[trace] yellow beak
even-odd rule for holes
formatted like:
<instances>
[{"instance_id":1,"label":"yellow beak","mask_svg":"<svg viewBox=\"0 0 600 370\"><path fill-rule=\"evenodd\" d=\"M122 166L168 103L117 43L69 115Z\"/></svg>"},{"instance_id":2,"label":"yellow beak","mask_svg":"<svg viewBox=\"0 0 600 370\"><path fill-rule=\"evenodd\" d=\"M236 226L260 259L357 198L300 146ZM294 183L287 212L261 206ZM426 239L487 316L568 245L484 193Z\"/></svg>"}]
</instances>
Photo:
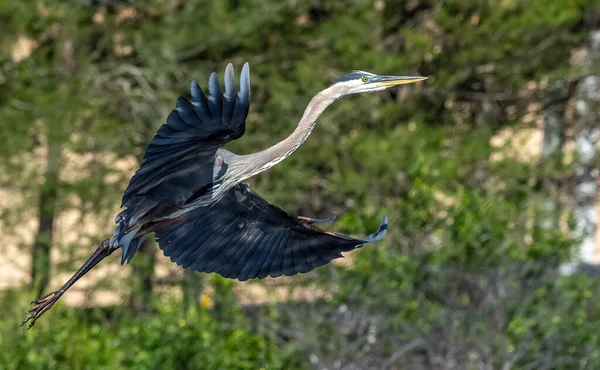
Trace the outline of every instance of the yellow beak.
<instances>
[{"instance_id":1,"label":"yellow beak","mask_svg":"<svg viewBox=\"0 0 600 370\"><path fill-rule=\"evenodd\" d=\"M426 79L429 77L413 76L409 77L405 76L379 76L372 81L380 86L391 86L407 84L418 82Z\"/></svg>"}]
</instances>

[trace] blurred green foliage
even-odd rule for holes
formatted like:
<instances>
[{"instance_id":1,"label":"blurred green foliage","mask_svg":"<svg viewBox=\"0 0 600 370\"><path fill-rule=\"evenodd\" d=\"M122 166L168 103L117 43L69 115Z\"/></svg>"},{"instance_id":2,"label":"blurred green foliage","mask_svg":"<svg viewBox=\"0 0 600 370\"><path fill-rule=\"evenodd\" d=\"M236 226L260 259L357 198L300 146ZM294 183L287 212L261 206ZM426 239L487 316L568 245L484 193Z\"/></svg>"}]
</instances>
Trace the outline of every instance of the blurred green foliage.
<instances>
[{"instance_id":1,"label":"blurred green foliage","mask_svg":"<svg viewBox=\"0 0 600 370\"><path fill-rule=\"evenodd\" d=\"M244 154L273 145L293 129L311 96L353 68L382 74L429 75L428 81L380 94L347 97L334 104L320 120L309 140L290 158L251 181L254 188L272 202L292 212L308 216L340 215L334 227L341 232L363 234L374 231L384 212L390 217L389 233L383 241L352 253L353 264L325 267L283 283L291 292L309 288L316 299L237 307L231 284L223 279L211 279L217 301L214 309L206 311L157 297L147 315L136 315L121 307L81 310L60 303L30 331L15 330L32 292L5 292L0 302L0 369L103 368L273 369L318 368L357 369L600 368L600 326L597 279L579 275L560 277L557 267L577 252L568 209L547 206L560 195L556 188L575 174L576 165L556 157L522 162L509 155L493 161L489 158L510 149L491 146L491 139L507 127L520 131L549 109L563 110L583 72L569 60L586 42L590 31L600 26L600 7L596 0L503 0L389 1L385 0L231 1L47 1L0 1L0 186L22 196L21 207L0 209L5 230L16 235L23 220L40 212L40 197L51 178L42 170L55 159L44 155L44 148L55 146L93 159L88 164L89 175L58 180L55 215L73 209L112 221L114 209L128 180L115 161L132 155L137 159L179 95L188 96L189 81L196 79L205 87L208 74L231 61L238 69L245 60L251 63L253 100L245 136L227 148ZM61 270L74 270L101 235L80 230L80 242L67 246L52 244L71 257ZM107 288L138 287L122 276L101 282ZM14 53L19 42L30 43L29 54L19 59ZM114 160L97 159L109 153Z\"/></svg>"},{"instance_id":2,"label":"blurred green foliage","mask_svg":"<svg viewBox=\"0 0 600 370\"><path fill-rule=\"evenodd\" d=\"M238 313L238 318L231 321L215 321L206 310L182 312L177 302L160 303L153 316L142 318L123 317L117 309L115 317L79 314L60 306L50 312L46 321L31 331L15 330L15 324L26 304L6 305L20 301L13 291L2 295L4 316L0 319L1 341L0 368L41 369L80 369L97 368L112 369L133 368L156 369L267 369L292 367L298 361L287 355L264 335L253 333Z\"/></svg>"}]
</instances>

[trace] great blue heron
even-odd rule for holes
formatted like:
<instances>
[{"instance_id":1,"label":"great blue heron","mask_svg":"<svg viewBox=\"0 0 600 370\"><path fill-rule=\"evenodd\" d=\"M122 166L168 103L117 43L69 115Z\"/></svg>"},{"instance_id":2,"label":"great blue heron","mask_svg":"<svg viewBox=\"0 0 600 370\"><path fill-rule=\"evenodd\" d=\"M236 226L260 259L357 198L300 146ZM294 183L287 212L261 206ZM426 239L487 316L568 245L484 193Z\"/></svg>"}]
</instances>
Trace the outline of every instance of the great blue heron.
<instances>
[{"instance_id":1,"label":"great blue heron","mask_svg":"<svg viewBox=\"0 0 600 370\"><path fill-rule=\"evenodd\" d=\"M117 227L112 237L103 241L78 271L58 290L35 301L22 325L28 322L30 327L79 279L103 259L119 248L123 249L121 263L129 263L145 235L154 231L159 246L172 261L183 267L202 272L216 272L225 277L242 280L289 275L309 271L342 256L340 252L346 252L383 237L388 226L385 215L377 232L361 239L324 231L312 224L334 219L315 219L293 215L265 200L252 190L243 181L275 165L290 155L307 139L320 115L332 103L345 95L383 90L393 86L421 81L426 77L380 76L362 71L352 71L312 98L294 132L282 141L260 152L247 155L238 155L221 148L224 144L243 136L250 102L250 70L247 62L241 70L240 90L236 93L233 66L229 63L224 72L225 93L221 92L216 72L210 75L208 98L204 94L196 81L191 83L191 102L181 97L177 99L176 107L167 118L167 123L162 125L146 150L142 164L132 178L122 198L122 206L126 207L116 218Z\"/></svg>"}]
</instances>

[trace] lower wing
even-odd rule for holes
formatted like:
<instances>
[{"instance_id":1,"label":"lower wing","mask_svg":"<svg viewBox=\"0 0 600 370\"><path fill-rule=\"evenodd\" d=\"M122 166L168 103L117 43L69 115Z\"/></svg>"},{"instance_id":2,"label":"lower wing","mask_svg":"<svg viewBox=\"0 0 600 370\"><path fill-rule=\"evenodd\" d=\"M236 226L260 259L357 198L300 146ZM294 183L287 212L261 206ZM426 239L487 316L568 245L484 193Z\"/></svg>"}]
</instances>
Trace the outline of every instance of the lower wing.
<instances>
[{"instance_id":1,"label":"lower wing","mask_svg":"<svg viewBox=\"0 0 600 370\"><path fill-rule=\"evenodd\" d=\"M248 185L239 183L234 187L219 201L211 207L205 207L190 211L182 221L155 232L159 246L172 261L185 268L208 273L215 272L225 277L242 280L295 274L312 270L342 256L341 253L353 250L369 242L381 239L387 231L387 220L385 216L377 232L362 239L358 239L343 235L325 231L311 224L316 220L295 216L268 202L250 189Z\"/></svg>"}]
</instances>

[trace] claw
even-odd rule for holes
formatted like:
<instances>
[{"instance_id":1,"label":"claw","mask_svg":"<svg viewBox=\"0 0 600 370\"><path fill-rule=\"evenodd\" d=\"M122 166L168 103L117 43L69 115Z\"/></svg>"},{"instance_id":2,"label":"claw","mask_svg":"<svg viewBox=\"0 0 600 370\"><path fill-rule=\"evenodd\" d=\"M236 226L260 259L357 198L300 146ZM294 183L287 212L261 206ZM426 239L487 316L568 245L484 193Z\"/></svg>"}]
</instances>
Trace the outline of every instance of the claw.
<instances>
[{"instance_id":1,"label":"claw","mask_svg":"<svg viewBox=\"0 0 600 370\"><path fill-rule=\"evenodd\" d=\"M30 329L35 323L38 318L39 318L55 304L61 296L63 294L59 291L55 291L37 300L32 301L30 305L34 305L26 312L29 314L22 322L19 326L22 326L29 322L27 329Z\"/></svg>"},{"instance_id":2,"label":"claw","mask_svg":"<svg viewBox=\"0 0 600 370\"><path fill-rule=\"evenodd\" d=\"M28 316L22 321L21 326L25 325L28 322L30 322L28 329L30 329L41 316L52 307L67 290L76 282L103 259L115 251L117 248L110 247L110 239L104 239L94 252L73 276L57 291L52 292L37 300L31 302L32 307L28 310Z\"/></svg>"}]
</instances>

